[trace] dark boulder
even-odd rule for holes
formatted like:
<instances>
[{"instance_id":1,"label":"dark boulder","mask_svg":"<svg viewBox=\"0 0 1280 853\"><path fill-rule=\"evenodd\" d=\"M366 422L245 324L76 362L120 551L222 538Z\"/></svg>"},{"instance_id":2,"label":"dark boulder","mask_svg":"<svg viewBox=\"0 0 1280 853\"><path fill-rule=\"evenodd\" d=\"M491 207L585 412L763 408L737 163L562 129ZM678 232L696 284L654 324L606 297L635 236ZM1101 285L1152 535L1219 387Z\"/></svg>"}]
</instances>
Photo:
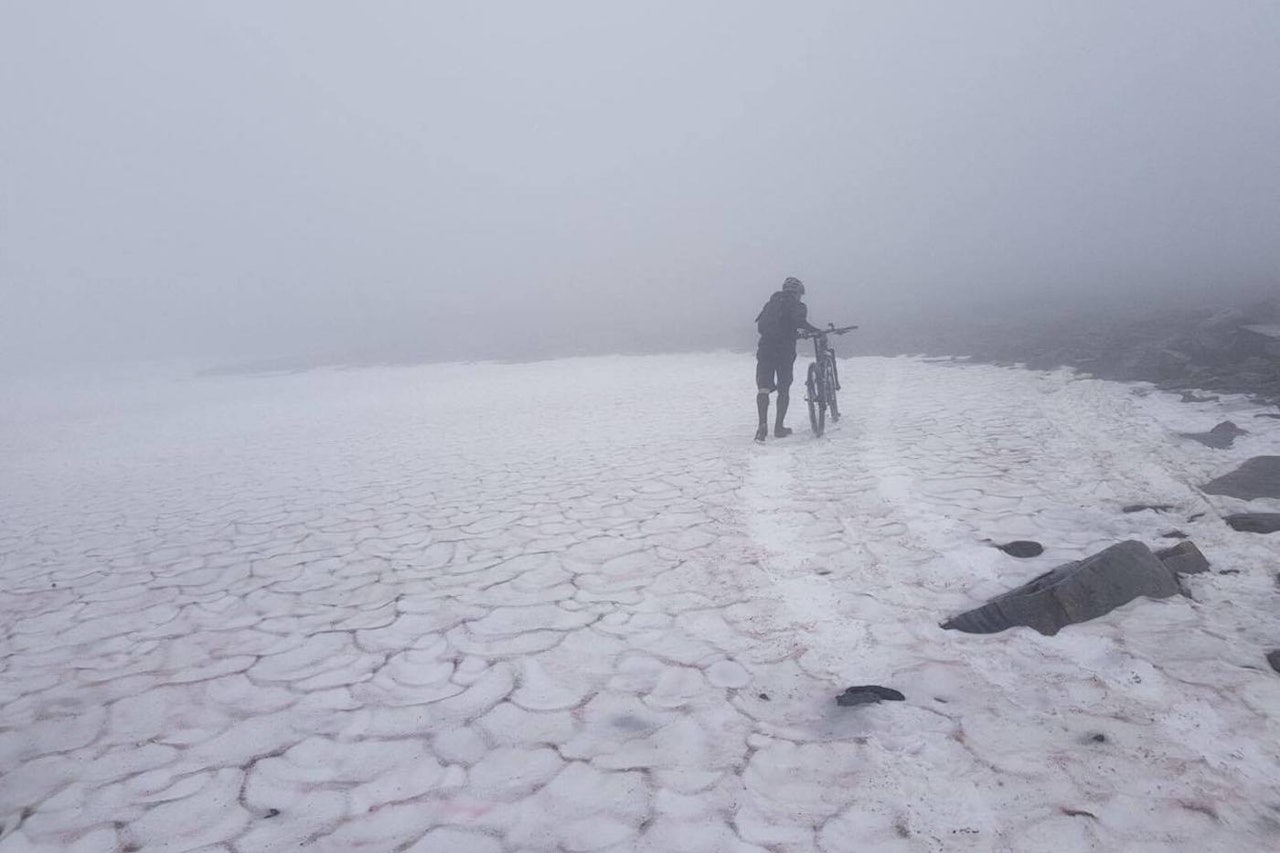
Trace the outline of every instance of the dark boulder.
<instances>
[{"instance_id":1,"label":"dark boulder","mask_svg":"<svg viewBox=\"0 0 1280 853\"><path fill-rule=\"evenodd\" d=\"M1280 497L1280 456L1260 456L1249 459L1236 470L1213 480L1201 488L1207 493L1230 496L1246 500Z\"/></svg>"},{"instance_id":2,"label":"dark boulder","mask_svg":"<svg viewBox=\"0 0 1280 853\"><path fill-rule=\"evenodd\" d=\"M1188 438L1215 449L1226 449L1230 448L1238 436L1248 433L1230 421L1225 421L1220 423L1207 432L1201 433L1180 433L1184 437Z\"/></svg>"},{"instance_id":3,"label":"dark boulder","mask_svg":"<svg viewBox=\"0 0 1280 853\"><path fill-rule=\"evenodd\" d=\"M1208 571L1211 565L1195 544L1189 541L1182 541L1176 545L1155 552L1156 557L1170 570L1177 574L1196 574Z\"/></svg>"},{"instance_id":4,"label":"dark boulder","mask_svg":"<svg viewBox=\"0 0 1280 853\"><path fill-rule=\"evenodd\" d=\"M1276 672L1280 673L1280 648L1267 653L1266 658L1268 662Z\"/></svg>"},{"instance_id":5,"label":"dark boulder","mask_svg":"<svg viewBox=\"0 0 1280 853\"><path fill-rule=\"evenodd\" d=\"M1083 560L1066 564L1036 578L1023 586L997 597L981 607L956 616L942 625L944 629L983 634L996 633L1015 626L1028 626L1046 635L1053 635L1067 625L1096 618L1140 596L1164 599L1181 591L1175 574L1143 543L1131 540L1119 543Z\"/></svg>"},{"instance_id":6,"label":"dark boulder","mask_svg":"<svg viewBox=\"0 0 1280 853\"><path fill-rule=\"evenodd\" d=\"M1226 516L1224 520L1229 526L1238 531L1262 534L1268 534L1280 530L1280 513L1240 513Z\"/></svg>"}]
</instances>

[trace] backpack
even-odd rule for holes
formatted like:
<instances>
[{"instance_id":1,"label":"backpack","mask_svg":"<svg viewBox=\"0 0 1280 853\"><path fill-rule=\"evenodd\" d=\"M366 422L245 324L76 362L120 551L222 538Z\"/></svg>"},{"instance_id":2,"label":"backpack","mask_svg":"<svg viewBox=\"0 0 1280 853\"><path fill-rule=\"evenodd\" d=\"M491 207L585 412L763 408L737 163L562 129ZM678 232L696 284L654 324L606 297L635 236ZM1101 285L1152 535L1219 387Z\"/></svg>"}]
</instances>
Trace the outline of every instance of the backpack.
<instances>
[{"instance_id":1,"label":"backpack","mask_svg":"<svg viewBox=\"0 0 1280 853\"><path fill-rule=\"evenodd\" d=\"M780 292L773 295L765 305L756 319L758 332L763 337L773 339L783 339L793 336L795 329L790 306L786 304L788 298Z\"/></svg>"}]
</instances>

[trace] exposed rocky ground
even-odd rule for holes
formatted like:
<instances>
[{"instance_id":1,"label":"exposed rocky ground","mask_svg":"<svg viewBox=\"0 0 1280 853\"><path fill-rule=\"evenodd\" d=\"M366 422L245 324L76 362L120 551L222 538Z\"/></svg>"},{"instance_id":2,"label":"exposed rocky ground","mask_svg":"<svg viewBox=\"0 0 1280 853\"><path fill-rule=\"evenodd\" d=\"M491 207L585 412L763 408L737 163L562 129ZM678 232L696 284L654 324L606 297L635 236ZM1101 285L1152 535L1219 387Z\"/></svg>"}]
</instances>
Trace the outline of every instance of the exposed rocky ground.
<instances>
[{"instance_id":1,"label":"exposed rocky ground","mask_svg":"<svg viewBox=\"0 0 1280 853\"><path fill-rule=\"evenodd\" d=\"M1104 379L1153 382L1165 389L1249 394L1263 401L1280 403L1280 300L1274 298L1231 306L1133 308L1016 324L993 324L978 335L966 334L967 340L947 342L950 349L982 362L1022 362L1033 368L1072 367Z\"/></svg>"}]
</instances>

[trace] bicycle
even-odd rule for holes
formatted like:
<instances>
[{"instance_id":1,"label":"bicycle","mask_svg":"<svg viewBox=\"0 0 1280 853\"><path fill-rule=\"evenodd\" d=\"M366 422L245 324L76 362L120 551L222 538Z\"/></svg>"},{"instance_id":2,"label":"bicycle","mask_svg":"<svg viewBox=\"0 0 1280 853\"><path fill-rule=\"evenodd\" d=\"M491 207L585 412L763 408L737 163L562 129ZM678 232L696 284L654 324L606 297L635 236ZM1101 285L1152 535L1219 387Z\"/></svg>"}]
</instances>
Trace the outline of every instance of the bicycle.
<instances>
[{"instance_id":1,"label":"bicycle","mask_svg":"<svg viewBox=\"0 0 1280 853\"><path fill-rule=\"evenodd\" d=\"M853 326L837 328L831 323L827 329L801 333L800 337L814 339L815 361L809 365L806 381L806 395L811 427L816 438L824 435L827 410L830 409L832 422L838 422L840 415L837 400L837 393L840 389L835 351L828 341L828 335L842 335L859 327Z\"/></svg>"}]
</instances>

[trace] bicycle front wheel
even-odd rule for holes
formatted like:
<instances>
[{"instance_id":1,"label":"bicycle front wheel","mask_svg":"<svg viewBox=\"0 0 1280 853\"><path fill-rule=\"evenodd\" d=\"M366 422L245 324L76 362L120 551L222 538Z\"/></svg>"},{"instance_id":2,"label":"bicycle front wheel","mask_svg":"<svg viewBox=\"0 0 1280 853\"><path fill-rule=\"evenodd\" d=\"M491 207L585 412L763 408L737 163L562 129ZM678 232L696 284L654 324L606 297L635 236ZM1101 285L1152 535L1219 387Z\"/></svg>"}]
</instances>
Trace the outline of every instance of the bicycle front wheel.
<instances>
[{"instance_id":1,"label":"bicycle front wheel","mask_svg":"<svg viewBox=\"0 0 1280 853\"><path fill-rule=\"evenodd\" d=\"M838 422L840 418L840 414L837 403L837 395L834 362L833 358L826 366L828 368L824 372L825 387L823 395L831 413L831 421Z\"/></svg>"},{"instance_id":2,"label":"bicycle front wheel","mask_svg":"<svg viewBox=\"0 0 1280 853\"><path fill-rule=\"evenodd\" d=\"M824 434L826 405L821 399L822 393L818 364L810 364L806 381L806 398L812 431L816 438Z\"/></svg>"}]
</instances>

